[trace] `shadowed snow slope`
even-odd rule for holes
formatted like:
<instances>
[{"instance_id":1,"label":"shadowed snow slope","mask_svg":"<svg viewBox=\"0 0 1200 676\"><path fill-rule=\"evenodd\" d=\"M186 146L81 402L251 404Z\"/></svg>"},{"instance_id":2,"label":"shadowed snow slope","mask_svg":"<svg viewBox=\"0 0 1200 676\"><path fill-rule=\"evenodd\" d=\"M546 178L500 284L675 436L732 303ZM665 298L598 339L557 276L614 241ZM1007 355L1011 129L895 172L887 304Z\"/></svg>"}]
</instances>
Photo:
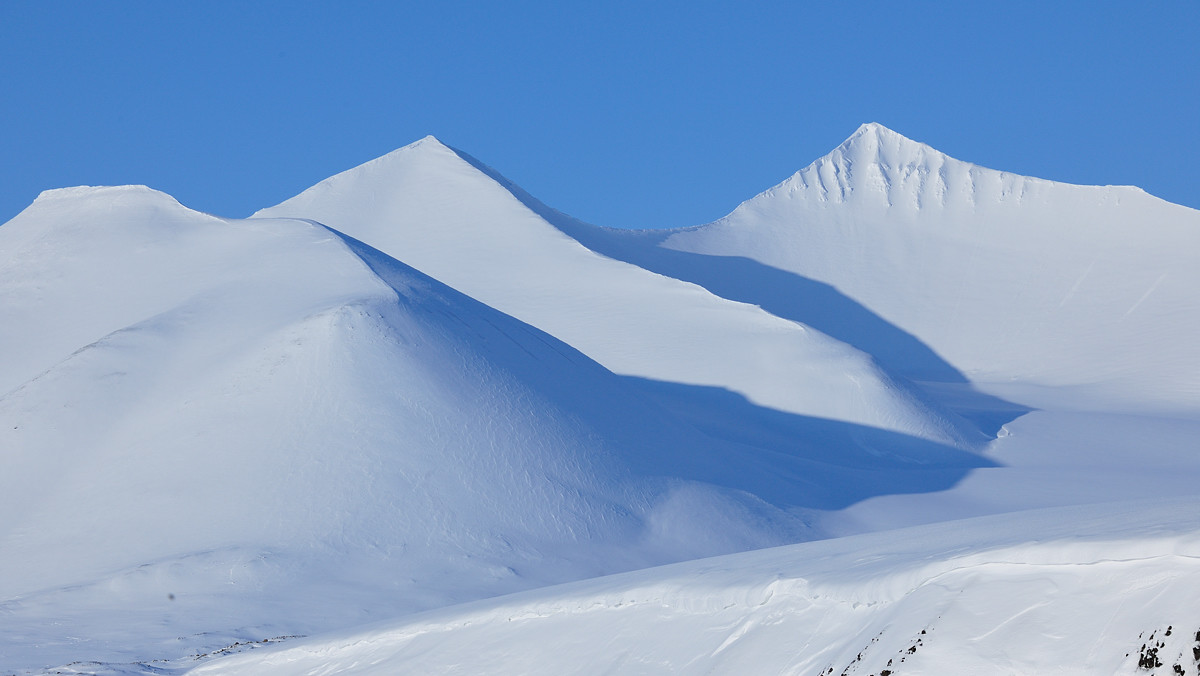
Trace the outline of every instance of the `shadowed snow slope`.
<instances>
[{"instance_id":1,"label":"shadowed snow slope","mask_svg":"<svg viewBox=\"0 0 1200 676\"><path fill-rule=\"evenodd\" d=\"M1130 189L1062 185L969 166L872 123L825 157L711 225L673 231L628 233L596 228L549 209L480 163L430 137L331 178L247 221L197 214L147 187L50 190L0 230L0 673L176 673L252 642L286 644L204 667L209 673L791 673L814 674L1080 673L1200 674L1199 556L1200 416L1200 214ZM750 548L992 514L997 516L766 550L529 592L534 587ZM304 644L294 635L344 631ZM1148 496L1161 502L1093 505ZM348 626L388 619L370 631Z\"/></svg>"},{"instance_id":2,"label":"shadowed snow slope","mask_svg":"<svg viewBox=\"0 0 1200 676\"><path fill-rule=\"evenodd\" d=\"M943 524L739 554L560 586L438 611L345 634L259 650L201 666L192 673L267 676L291 674L730 674L883 675L910 676L1041 674L1197 674L1200 665L1200 503L1193 501L1050 511Z\"/></svg>"},{"instance_id":3,"label":"shadowed snow slope","mask_svg":"<svg viewBox=\"0 0 1200 676\"><path fill-rule=\"evenodd\" d=\"M806 535L801 521L744 493L684 480L689 476L730 475L788 490L775 465L729 462L729 444L716 444L642 400L620 379L563 343L464 296L368 247L312 222L285 219L225 220L189 211L162 193L139 187L70 189L47 193L0 230L0 325L5 327L0 407L0 605L0 665L15 668L79 658L113 661L214 649L246 635L293 634L544 584L704 555L793 541ZM106 618L129 616L119 629Z\"/></svg>"},{"instance_id":4,"label":"shadowed snow slope","mask_svg":"<svg viewBox=\"0 0 1200 676\"><path fill-rule=\"evenodd\" d=\"M875 497L850 506L822 523L831 532L856 532L1029 508L1124 499L1141 495L1194 495L1200 482L1200 351L1195 342L1200 326L1200 212L1163 202L1135 188L1072 186L995 171L956 160L876 124L867 124L831 153L712 224L671 231L617 231L557 217L558 227L598 252L701 285L719 296L758 305L778 316L804 322L871 355L891 372L907 378L928 395L996 436L983 453L998 466L975 471L948 491Z\"/></svg>"},{"instance_id":5,"label":"shadowed snow slope","mask_svg":"<svg viewBox=\"0 0 1200 676\"><path fill-rule=\"evenodd\" d=\"M291 216L317 219L403 261L483 302L556 336L619 374L671 383L723 388L746 397L751 403L781 411L885 429L939 442L960 444L978 441L978 433L920 398L903 383L891 378L863 353L798 323L776 317L755 306L722 299L699 287L595 254L550 224L518 197L507 183L476 162L429 137L326 180L279 205L259 212L255 216Z\"/></svg>"},{"instance_id":6,"label":"shadowed snow slope","mask_svg":"<svg viewBox=\"0 0 1200 676\"><path fill-rule=\"evenodd\" d=\"M1159 200L1136 188L1075 186L999 172L958 161L876 124L866 124L836 150L712 224L668 233L662 246L680 252L746 259L835 289L912 336L978 385L1014 382L1039 386L1085 386L1096 405L1200 411L1200 352L1186 335L1196 335L1200 320L1200 212ZM918 380L948 380L942 364L897 345L897 354L872 349L867 325L826 329L851 344L864 346L885 363ZM780 295L779 289L761 288L761 296Z\"/></svg>"}]
</instances>

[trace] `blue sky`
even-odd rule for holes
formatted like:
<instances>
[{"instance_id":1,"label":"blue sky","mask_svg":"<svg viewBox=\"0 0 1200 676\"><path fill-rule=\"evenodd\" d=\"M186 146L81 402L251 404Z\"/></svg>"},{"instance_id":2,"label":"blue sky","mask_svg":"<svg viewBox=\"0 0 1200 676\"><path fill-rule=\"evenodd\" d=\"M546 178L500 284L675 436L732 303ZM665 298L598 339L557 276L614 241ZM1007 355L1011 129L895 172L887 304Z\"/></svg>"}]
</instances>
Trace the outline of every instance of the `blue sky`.
<instances>
[{"instance_id":1,"label":"blue sky","mask_svg":"<svg viewBox=\"0 0 1200 676\"><path fill-rule=\"evenodd\" d=\"M877 121L953 156L998 169L1080 184L1134 184L1170 201L1200 208L1200 2L696 2L260 2L13 2L0 4L0 221L7 221L44 189L73 185L143 183L170 193L192 208L236 218L281 201L324 178L431 133L491 165L547 204L595 224L630 227L690 226L718 218L836 146L865 121Z\"/></svg>"}]
</instances>

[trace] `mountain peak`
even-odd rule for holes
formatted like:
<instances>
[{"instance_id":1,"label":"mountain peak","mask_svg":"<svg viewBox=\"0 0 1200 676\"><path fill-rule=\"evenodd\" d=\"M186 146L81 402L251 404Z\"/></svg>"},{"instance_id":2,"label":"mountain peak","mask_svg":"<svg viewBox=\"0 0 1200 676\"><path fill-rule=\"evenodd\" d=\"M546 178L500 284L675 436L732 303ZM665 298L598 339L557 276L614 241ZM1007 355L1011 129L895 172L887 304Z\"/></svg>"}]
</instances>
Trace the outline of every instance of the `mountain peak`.
<instances>
[{"instance_id":1,"label":"mountain peak","mask_svg":"<svg viewBox=\"0 0 1200 676\"><path fill-rule=\"evenodd\" d=\"M393 203L398 191L420 185L425 186L422 190L441 194L450 189L455 195L463 190L462 182L491 181L463 159L459 153L432 135L427 136L323 180L281 204L259 210L251 217L271 217L302 214L322 220L309 211L316 203L327 204L331 198L347 206L356 203L365 208L374 204ZM399 209L404 205L393 204Z\"/></svg>"},{"instance_id":2,"label":"mountain peak","mask_svg":"<svg viewBox=\"0 0 1200 676\"><path fill-rule=\"evenodd\" d=\"M886 172L893 172L907 167L940 165L950 158L930 146L913 140L880 124L872 122L861 125L851 136L826 157L832 159L841 160L848 170L856 164L861 168L866 165L874 165Z\"/></svg>"},{"instance_id":3,"label":"mountain peak","mask_svg":"<svg viewBox=\"0 0 1200 676\"><path fill-rule=\"evenodd\" d=\"M409 162L418 157L442 155L455 152L451 148L432 135L427 135L422 138L394 150L337 175L361 173L363 169L400 162Z\"/></svg>"},{"instance_id":4,"label":"mountain peak","mask_svg":"<svg viewBox=\"0 0 1200 676\"><path fill-rule=\"evenodd\" d=\"M834 151L840 150L844 153L848 151L857 151L856 154L876 155L875 160L894 160L898 154L909 155L923 153L931 153L943 156L940 152L925 144L913 140L879 123L870 122L863 124ZM890 157L884 158L879 155L886 151Z\"/></svg>"},{"instance_id":5,"label":"mountain peak","mask_svg":"<svg viewBox=\"0 0 1200 676\"><path fill-rule=\"evenodd\" d=\"M155 214L173 214L184 215L188 218L213 219L217 217L188 208L167 193L142 185L121 185L117 186L76 186L42 191L30 205L5 225L11 232L28 226L39 231L42 226L38 224L48 219L57 222L83 223L92 221L94 215L119 213L125 216L124 220L113 221L109 219L104 222L114 226L124 222L153 221L140 217Z\"/></svg>"},{"instance_id":6,"label":"mountain peak","mask_svg":"<svg viewBox=\"0 0 1200 676\"><path fill-rule=\"evenodd\" d=\"M974 208L979 200L1006 201L1014 199L1018 202L1044 181L987 169L952 158L928 145L911 139L879 123L871 122L862 125L839 146L763 195L783 194L823 203L853 202L880 208L910 210L953 207Z\"/></svg>"},{"instance_id":7,"label":"mountain peak","mask_svg":"<svg viewBox=\"0 0 1200 676\"><path fill-rule=\"evenodd\" d=\"M858 129L847 139L846 144L860 137L873 137L877 138L887 136L894 136L904 138L901 134L877 122L868 122L860 125Z\"/></svg>"},{"instance_id":8,"label":"mountain peak","mask_svg":"<svg viewBox=\"0 0 1200 676\"><path fill-rule=\"evenodd\" d=\"M435 148L445 148L449 149L449 147L439 139L433 135L427 135L403 148L415 148L425 146L429 146Z\"/></svg>"}]
</instances>

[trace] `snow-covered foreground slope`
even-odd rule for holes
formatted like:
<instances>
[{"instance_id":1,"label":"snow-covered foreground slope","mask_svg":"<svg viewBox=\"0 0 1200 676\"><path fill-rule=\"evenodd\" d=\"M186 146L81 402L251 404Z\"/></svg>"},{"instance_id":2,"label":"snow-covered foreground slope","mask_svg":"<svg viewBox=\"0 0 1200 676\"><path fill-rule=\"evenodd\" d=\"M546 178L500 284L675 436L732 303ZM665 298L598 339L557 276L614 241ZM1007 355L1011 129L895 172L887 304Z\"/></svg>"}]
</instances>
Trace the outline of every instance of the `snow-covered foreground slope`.
<instances>
[{"instance_id":1,"label":"snow-covered foreground slope","mask_svg":"<svg viewBox=\"0 0 1200 676\"><path fill-rule=\"evenodd\" d=\"M943 443L966 444L978 442L977 433L923 400L905 384L892 378L863 353L794 321L779 318L754 306L722 299L697 286L598 255L563 234L544 218L544 208L481 164L430 137L328 179L281 204L255 215L315 218L405 262L487 304L550 333L619 374L671 384L725 389L769 409L893 431Z\"/></svg>"},{"instance_id":2,"label":"snow-covered foreground slope","mask_svg":"<svg viewBox=\"0 0 1200 676\"><path fill-rule=\"evenodd\" d=\"M315 222L285 219L225 220L189 211L167 196L143 187L50 191L0 230L0 259L5 261L0 311L5 342L0 403L0 664L7 668L60 664L77 659L123 662L201 652L250 636L304 633L529 587L806 537L801 520L746 493L688 480L700 475L795 489L777 476L787 464L729 460L745 452L703 436L631 391L623 381L566 345Z\"/></svg>"},{"instance_id":3,"label":"snow-covered foreground slope","mask_svg":"<svg viewBox=\"0 0 1200 676\"><path fill-rule=\"evenodd\" d=\"M687 563L529 592L429 613L344 634L257 650L200 666L195 674L744 674L850 675L1041 674L1198 674L1200 664L1200 502L1189 500L1021 513L803 544Z\"/></svg>"}]
</instances>

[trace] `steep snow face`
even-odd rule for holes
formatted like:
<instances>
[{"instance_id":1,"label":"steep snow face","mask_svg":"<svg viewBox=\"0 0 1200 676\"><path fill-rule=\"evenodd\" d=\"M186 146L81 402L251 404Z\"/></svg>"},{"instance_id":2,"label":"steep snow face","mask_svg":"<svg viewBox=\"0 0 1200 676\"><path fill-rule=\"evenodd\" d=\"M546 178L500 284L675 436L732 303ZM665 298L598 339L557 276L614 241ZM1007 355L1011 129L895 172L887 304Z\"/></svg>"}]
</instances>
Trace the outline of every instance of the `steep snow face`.
<instances>
[{"instance_id":1,"label":"steep snow face","mask_svg":"<svg viewBox=\"0 0 1200 676\"><path fill-rule=\"evenodd\" d=\"M246 633L305 633L365 619L688 557L792 541L805 535L800 521L745 494L687 480L718 451L698 434L641 400L611 373L554 338L478 303L373 249L312 222L282 219L224 220L189 211L166 196L142 187L50 192L0 230L5 393L0 398L0 637L0 662L9 667L42 665L46 659L105 659L212 649ZM130 615L118 630L104 619L113 613ZM179 597L169 613L163 607L169 593Z\"/></svg>"},{"instance_id":2,"label":"steep snow face","mask_svg":"<svg viewBox=\"0 0 1200 676\"><path fill-rule=\"evenodd\" d=\"M678 252L745 259L832 287L914 337L977 384L1026 398L996 384L1075 387L1096 406L1200 410L1200 353L1188 338L1200 325L1200 212L1158 200L1135 188L1073 186L999 172L958 161L875 124L867 124L833 152L714 223L671 233L662 246ZM884 364L908 364L906 375L919 379L944 379L922 362L891 360L887 354L875 353Z\"/></svg>"},{"instance_id":3,"label":"steep snow face","mask_svg":"<svg viewBox=\"0 0 1200 676\"><path fill-rule=\"evenodd\" d=\"M699 287L599 255L582 246L541 217L518 190L473 161L430 137L326 180L279 205L259 212L256 217L289 216L315 218L398 258L481 301L558 337L617 373L667 383L725 389L775 410L891 430L940 442L959 444L975 437L960 422L940 412L884 372L866 355L803 325L774 316L753 305L724 300Z\"/></svg>"},{"instance_id":4,"label":"steep snow face","mask_svg":"<svg viewBox=\"0 0 1200 676\"><path fill-rule=\"evenodd\" d=\"M191 673L231 675L449 673L496 674L932 674L1200 674L1200 523L1195 519L1200 503L1193 501L1051 511L969 521L752 552L593 580L429 613L344 634L291 642L203 665Z\"/></svg>"}]
</instances>

